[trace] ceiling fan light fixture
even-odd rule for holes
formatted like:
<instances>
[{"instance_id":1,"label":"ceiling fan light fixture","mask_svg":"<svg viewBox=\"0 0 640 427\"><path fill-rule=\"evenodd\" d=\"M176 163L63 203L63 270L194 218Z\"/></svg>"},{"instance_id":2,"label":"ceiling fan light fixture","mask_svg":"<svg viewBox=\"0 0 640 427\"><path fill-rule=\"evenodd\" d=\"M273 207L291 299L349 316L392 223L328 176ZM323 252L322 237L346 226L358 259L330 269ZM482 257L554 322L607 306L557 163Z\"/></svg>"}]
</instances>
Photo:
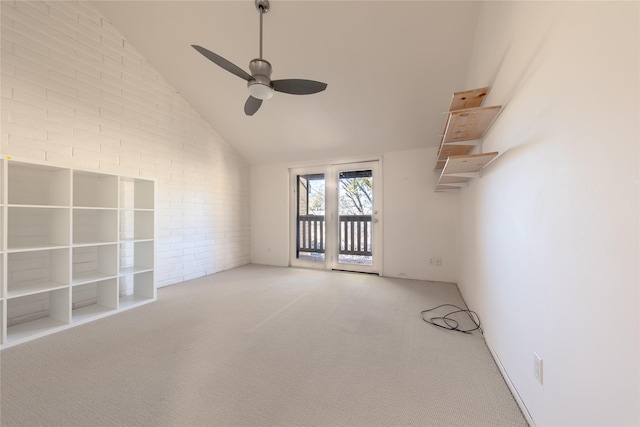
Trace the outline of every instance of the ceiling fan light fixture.
<instances>
[{"instance_id":1,"label":"ceiling fan light fixture","mask_svg":"<svg viewBox=\"0 0 640 427\"><path fill-rule=\"evenodd\" d=\"M260 82L256 79L248 83L248 90L251 96L258 99L263 100L270 99L273 95L274 91L272 87L268 84Z\"/></svg>"},{"instance_id":2,"label":"ceiling fan light fixture","mask_svg":"<svg viewBox=\"0 0 640 427\"><path fill-rule=\"evenodd\" d=\"M274 90L272 86L270 77L272 73L272 68L269 62L260 58L251 60L249 66L252 76L247 85L251 96L255 98L263 100L270 99L273 95Z\"/></svg>"}]
</instances>

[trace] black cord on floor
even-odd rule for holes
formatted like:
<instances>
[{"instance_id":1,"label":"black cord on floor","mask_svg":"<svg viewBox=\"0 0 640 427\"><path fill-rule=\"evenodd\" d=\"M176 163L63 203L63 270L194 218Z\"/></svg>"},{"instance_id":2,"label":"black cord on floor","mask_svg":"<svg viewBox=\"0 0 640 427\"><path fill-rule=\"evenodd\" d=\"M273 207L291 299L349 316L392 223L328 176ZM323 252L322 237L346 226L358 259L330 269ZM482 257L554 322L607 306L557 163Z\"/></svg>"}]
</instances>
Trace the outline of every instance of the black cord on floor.
<instances>
[{"instance_id":1,"label":"black cord on floor","mask_svg":"<svg viewBox=\"0 0 640 427\"><path fill-rule=\"evenodd\" d=\"M474 311L463 309L457 306L450 304L443 304L433 308L421 311L421 317L425 322L438 327L449 330L456 331L468 334L476 330L480 330L483 334L479 317ZM475 326L468 329L461 329L459 324L461 323L451 317L459 313L465 313ZM435 316L428 319L424 315L442 307L453 307L455 310L449 312L443 316Z\"/></svg>"}]
</instances>

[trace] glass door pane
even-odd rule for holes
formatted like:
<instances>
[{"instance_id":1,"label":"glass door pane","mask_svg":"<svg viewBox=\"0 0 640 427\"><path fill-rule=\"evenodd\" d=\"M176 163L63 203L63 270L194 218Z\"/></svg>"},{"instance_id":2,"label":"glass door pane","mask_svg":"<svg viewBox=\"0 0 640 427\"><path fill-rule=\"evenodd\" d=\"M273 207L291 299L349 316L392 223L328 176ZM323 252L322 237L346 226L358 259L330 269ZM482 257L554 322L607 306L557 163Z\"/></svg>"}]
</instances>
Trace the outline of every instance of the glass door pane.
<instances>
[{"instance_id":1,"label":"glass door pane","mask_svg":"<svg viewBox=\"0 0 640 427\"><path fill-rule=\"evenodd\" d=\"M366 266L372 266L373 262L373 189L373 173L371 169L339 171L338 188L339 245L338 258L338 264L352 264Z\"/></svg>"},{"instance_id":2,"label":"glass door pane","mask_svg":"<svg viewBox=\"0 0 640 427\"><path fill-rule=\"evenodd\" d=\"M324 264L325 260L326 239L325 226L325 177L324 173L309 174L297 175L296 184L297 201L296 206L296 259L304 261Z\"/></svg>"},{"instance_id":3,"label":"glass door pane","mask_svg":"<svg viewBox=\"0 0 640 427\"><path fill-rule=\"evenodd\" d=\"M335 241L335 245L330 245L331 251L331 269L379 274L381 262L381 220L382 216L380 212L381 194L378 165L377 161L357 163L334 165L332 175L335 188L335 192L329 200L335 199L335 204L331 212L336 214L330 216L331 222L328 228L332 231L330 243Z\"/></svg>"}]
</instances>

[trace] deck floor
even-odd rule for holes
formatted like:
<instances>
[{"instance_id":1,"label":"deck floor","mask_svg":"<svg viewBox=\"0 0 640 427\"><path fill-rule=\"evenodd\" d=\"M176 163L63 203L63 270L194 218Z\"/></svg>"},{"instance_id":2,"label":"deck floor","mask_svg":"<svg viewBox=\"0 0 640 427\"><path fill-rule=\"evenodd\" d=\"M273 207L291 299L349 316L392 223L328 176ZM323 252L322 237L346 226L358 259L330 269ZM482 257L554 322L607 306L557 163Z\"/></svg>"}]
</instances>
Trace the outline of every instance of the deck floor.
<instances>
[{"instance_id":1,"label":"deck floor","mask_svg":"<svg viewBox=\"0 0 640 427\"><path fill-rule=\"evenodd\" d=\"M352 255L345 255L341 254L339 257L339 263L342 264L365 265L372 265L372 256ZM325 262L325 253L319 253L301 252L297 258L301 260L321 263Z\"/></svg>"}]
</instances>

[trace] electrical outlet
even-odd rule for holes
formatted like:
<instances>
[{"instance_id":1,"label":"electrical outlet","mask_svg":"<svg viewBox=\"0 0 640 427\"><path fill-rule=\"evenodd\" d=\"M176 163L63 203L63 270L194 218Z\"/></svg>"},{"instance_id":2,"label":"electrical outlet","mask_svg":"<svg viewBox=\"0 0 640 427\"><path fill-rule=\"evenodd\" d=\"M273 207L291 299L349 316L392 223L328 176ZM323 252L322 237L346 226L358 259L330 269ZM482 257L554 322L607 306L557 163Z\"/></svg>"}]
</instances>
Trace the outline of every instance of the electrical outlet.
<instances>
[{"instance_id":1,"label":"electrical outlet","mask_svg":"<svg viewBox=\"0 0 640 427\"><path fill-rule=\"evenodd\" d=\"M430 258L429 261L429 265L434 265L434 258Z\"/></svg>"},{"instance_id":2,"label":"electrical outlet","mask_svg":"<svg viewBox=\"0 0 640 427\"><path fill-rule=\"evenodd\" d=\"M534 365L534 376L542 386L543 383L543 361L541 357L535 352L533 353Z\"/></svg>"},{"instance_id":3,"label":"electrical outlet","mask_svg":"<svg viewBox=\"0 0 640 427\"><path fill-rule=\"evenodd\" d=\"M436 259L435 257L435 265L437 266L441 266L442 264L442 259L441 257L437 257Z\"/></svg>"}]
</instances>

